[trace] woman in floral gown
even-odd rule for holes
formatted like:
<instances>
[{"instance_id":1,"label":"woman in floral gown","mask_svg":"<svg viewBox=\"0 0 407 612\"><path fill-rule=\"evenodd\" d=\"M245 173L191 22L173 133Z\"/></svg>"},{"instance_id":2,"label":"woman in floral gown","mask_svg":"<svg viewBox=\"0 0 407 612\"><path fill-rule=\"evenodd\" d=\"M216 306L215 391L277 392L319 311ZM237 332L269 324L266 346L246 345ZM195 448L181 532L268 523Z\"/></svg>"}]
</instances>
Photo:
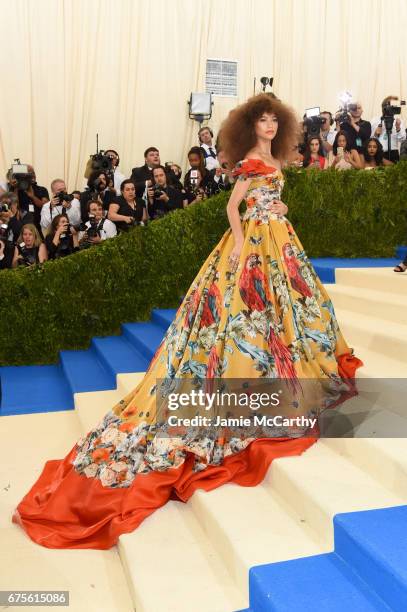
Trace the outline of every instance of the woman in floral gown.
<instances>
[{"instance_id":1,"label":"woman in floral gown","mask_svg":"<svg viewBox=\"0 0 407 612\"><path fill-rule=\"evenodd\" d=\"M18 505L12 520L20 525L35 542L50 548L108 548L116 543L120 535L134 530L148 515L171 499L186 502L198 487L208 491L228 482L252 487L262 481L272 460L277 457L300 454L317 441L318 427L242 428L206 426L169 427L165 402L169 392L184 382L196 388L214 389L210 381L243 380L245 390L267 380L284 380L297 399L289 405L292 414L304 416L319 415L323 408L336 405L356 393L354 381L355 370L362 364L352 353L341 334L330 299L315 272L292 226L286 217L287 207L280 199L283 183L281 164L288 156L296 139L297 120L292 110L270 95L259 94L231 112L221 128L222 146L237 178L227 209L230 226L203 264L180 306L143 379L133 391L107 413L99 424L78 441L64 459L47 461L37 481ZM319 395L317 404L300 391L305 381L318 382ZM244 198L248 206L242 220L239 215L239 205Z\"/></svg>"}]
</instances>

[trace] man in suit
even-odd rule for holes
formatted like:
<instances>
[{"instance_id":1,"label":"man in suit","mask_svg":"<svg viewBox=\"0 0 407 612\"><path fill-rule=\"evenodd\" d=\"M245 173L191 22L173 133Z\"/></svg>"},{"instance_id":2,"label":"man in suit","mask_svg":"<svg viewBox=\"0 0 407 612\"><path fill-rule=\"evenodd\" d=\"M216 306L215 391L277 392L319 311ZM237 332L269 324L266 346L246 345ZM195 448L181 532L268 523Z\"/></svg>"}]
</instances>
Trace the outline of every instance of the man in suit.
<instances>
[{"instance_id":1,"label":"man in suit","mask_svg":"<svg viewBox=\"0 0 407 612\"><path fill-rule=\"evenodd\" d=\"M132 169L131 179L135 185L136 189L136 197L143 197L147 186L148 188L152 183L152 170L160 165L160 158L158 149L155 147L148 147L144 153L145 165L138 167Z\"/></svg>"}]
</instances>

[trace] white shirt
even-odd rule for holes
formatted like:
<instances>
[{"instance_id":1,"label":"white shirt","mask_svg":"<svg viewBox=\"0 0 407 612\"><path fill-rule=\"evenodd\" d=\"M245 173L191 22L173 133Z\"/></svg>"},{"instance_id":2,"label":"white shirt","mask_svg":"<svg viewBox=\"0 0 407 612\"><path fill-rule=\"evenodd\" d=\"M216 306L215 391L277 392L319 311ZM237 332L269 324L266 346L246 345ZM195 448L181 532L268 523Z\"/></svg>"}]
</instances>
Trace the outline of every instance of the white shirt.
<instances>
[{"instance_id":1,"label":"white shirt","mask_svg":"<svg viewBox=\"0 0 407 612\"><path fill-rule=\"evenodd\" d=\"M80 225L81 221L81 212L80 201L75 198L70 202L71 206L67 208L61 205L57 205L51 209L50 201L44 204L41 209L41 228L46 229L51 225L53 217L54 218L61 213L66 212L68 218L71 225L76 226Z\"/></svg>"},{"instance_id":2,"label":"white shirt","mask_svg":"<svg viewBox=\"0 0 407 612\"><path fill-rule=\"evenodd\" d=\"M399 146L401 142L405 136L405 127L403 121L401 121L400 128L399 132L396 131L395 122L395 118L393 125L391 136L391 150L399 150ZM381 122L381 118L376 118L371 121L372 128L371 137L377 137L383 147L384 152L387 152L388 148L387 142L387 133L385 127L384 120L382 123L382 131L379 137L375 136L375 132L378 126Z\"/></svg>"},{"instance_id":3,"label":"white shirt","mask_svg":"<svg viewBox=\"0 0 407 612\"><path fill-rule=\"evenodd\" d=\"M105 218L103 224L102 228L99 229L100 233L100 237L102 241L107 239L112 238L117 235L117 229L115 224L108 219ZM85 232L79 232L78 236L78 240L81 240ZM90 228L91 224L89 220L86 224L86 228Z\"/></svg>"},{"instance_id":4,"label":"white shirt","mask_svg":"<svg viewBox=\"0 0 407 612\"><path fill-rule=\"evenodd\" d=\"M114 187L118 196L122 195L121 194L120 188L121 184L126 178L118 169L116 166L114 173Z\"/></svg>"},{"instance_id":5,"label":"white shirt","mask_svg":"<svg viewBox=\"0 0 407 612\"><path fill-rule=\"evenodd\" d=\"M331 126L329 130L326 135L326 140L331 146L334 143L337 132L332 126Z\"/></svg>"},{"instance_id":6,"label":"white shirt","mask_svg":"<svg viewBox=\"0 0 407 612\"><path fill-rule=\"evenodd\" d=\"M216 157L214 157L212 157L210 152L209 149L213 149L212 150L216 156L216 150L215 146L211 145L201 144L200 147L206 151L206 152L209 156L205 158L205 166L207 170L211 170L215 168L219 165Z\"/></svg>"}]
</instances>

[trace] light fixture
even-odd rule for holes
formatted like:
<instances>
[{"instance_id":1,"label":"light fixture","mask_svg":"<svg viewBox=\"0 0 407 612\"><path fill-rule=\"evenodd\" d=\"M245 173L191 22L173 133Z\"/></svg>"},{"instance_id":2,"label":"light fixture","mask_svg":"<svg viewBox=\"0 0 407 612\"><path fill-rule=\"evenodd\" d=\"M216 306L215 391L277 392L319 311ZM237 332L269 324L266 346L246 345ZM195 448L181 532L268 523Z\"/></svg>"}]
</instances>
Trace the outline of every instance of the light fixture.
<instances>
[{"instance_id":1,"label":"light fixture","mask_svg":"<svg viewBox=\"0 0 407 612\"><path fill-rule=\"evenodd\" d=\"M195 93L190 93L190 98L188 102L189 108L189 118L194 120L201 124L205 120L210 120L212 113L212 107L214 103L212 101L212 93Z\"/></svg>"}]
</instances>

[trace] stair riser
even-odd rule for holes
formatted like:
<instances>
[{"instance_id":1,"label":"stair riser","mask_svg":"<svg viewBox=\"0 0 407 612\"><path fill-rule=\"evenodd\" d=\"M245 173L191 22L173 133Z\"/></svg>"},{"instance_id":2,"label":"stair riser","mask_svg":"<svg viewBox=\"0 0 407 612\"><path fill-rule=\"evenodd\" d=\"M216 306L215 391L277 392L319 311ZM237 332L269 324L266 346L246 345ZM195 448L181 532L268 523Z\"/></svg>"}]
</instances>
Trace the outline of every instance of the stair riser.
<instances>
[{"instance_id":1,"label":"stair riser","mask_svg":"<svg viewBox=\"0 0 407 612\"><path fill-rule=\"evenodd\" d=\"M136 335L123 328L123 334L128 342L133 345L136 350L139 351L146 360L149 363L153 357L155 352Z\"/></svg>"},{"instance_id":2,"label":"stair riser","mask_svg":"<svg viewBox=\"0 0 407 612\"><path fill-rule=\"evenodd\" d=\"M350 271L349 269L342 269L336 268L336 283L361 288L361 287L377 291L383 291L384 294L395 294L407 296L407 272L403 274L395 274L390 267L385 273L375 274L374 271L366 271L355 269Z\"/></svg>"},{"instance_id":3,"label":"stair riser","mask_svg":"<svg viewBox=\"0 0 407 612\"><path fill-rule=\"evenodd\" d=\"M151 321L156 324L162 328L164 333L167 331L170 324L167 319L155 311L152 311Z\"/></svg>"},{"instance_id":4,"label":"stair riser","mask_svg":"<svg viewBox=\"0 0 407 612\"><path fill-rule=\"evenodd\" d=\"M334 519L335 545L335 552L347 562L371 588L375 590L376 592L394 612L405 612L407 609L407 585L395 576L391 566L382 562L364 546L363 542L360 542L349 534L342 523ZM400 534L402 538L405 534Z\"/></svg>"},{"instance_id":5,"label":"stair riser","mask_svg":"<svg viewBox=\"0 0 407 612\"><path fill-rule=\"evenodd\" d=\"M384 486L400 497L407 499L407 467L400 463L391 456L382 451L378 446L371 443L369 439L357 438L359 439L348 439L330 438L319 442L347 457L355 465L367 473Z\"/></svg>"},{"instance_id":6,"label":"stair riser","mask_svg":"<svg viewBox=\"0 0 407 612\"><path fill-rule=\"evenodd\" d=\"M384 321L381 329L373 329L369 331L360 329L346 318L342 319L338 316L338 322L342 332L349 345L357 344L372 350L383 354L391 358L407 362L407 337L398 337L386 334L386 325Z\"/></svg>"},{"instance_id":7,"label":"stair riser","mask_svg":"<svg viewBox=\"0 0 407 612\"><path fill-rule=\"evenodd\" d=\"M108 360L105 355L99 348L97 344L96 345L92 339L92 341L90 347L90 348L94 353L99 362L100 362L109 374L111 376L115 379L116 379L116 373L113 367Z\"/></svg>"},{"instance_id":8,"label":"stair riser","mask_svg":"<svg viewBox=\"0 0 407 612\"><path fill-rule=\"evenodd\" d=\"M335 308L340 308L361 314L378 318L382 321L397 322L401 324L407 324L405 316L406 304L401 304L395 303L389 299L381 301L373 301L368 298L341 293L339 285L334 291L327 289Z\"/></svg>"}]
</instances>

